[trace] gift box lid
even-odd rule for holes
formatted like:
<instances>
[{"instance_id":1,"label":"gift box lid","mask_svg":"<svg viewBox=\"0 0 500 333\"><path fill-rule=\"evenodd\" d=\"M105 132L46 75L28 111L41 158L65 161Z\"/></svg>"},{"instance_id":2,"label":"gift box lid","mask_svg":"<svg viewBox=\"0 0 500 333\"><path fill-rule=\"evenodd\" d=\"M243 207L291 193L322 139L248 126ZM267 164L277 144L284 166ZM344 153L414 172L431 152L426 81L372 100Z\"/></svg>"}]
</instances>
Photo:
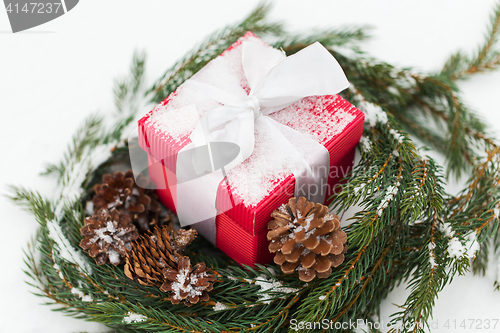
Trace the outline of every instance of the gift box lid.
<instances>
[{"instance_id":1,"label":"gift box lid","mask_svg":"<svg viewBox=\"0 0 500 333\"><path fill-rule=\"evenodd\" d=\"M293 194L294 178L286 164L294 162L287 159L287 152L280 148L273 140L269 140L267 129L255 126L255 147L252 156L228 172L227 181L220 184L218 193L227 192L230 196L217 196L224 197L237 198L238 205L234 207L232 202L217 199L217 208L242 224L244 229L253 233L261 230L269 219L269 213L286 200ZM330 154L330 166L335 166L357 143L363 131L364 114L338 95L307 97L269 116L276 121L310 137L327 148ZM189 136L205 112L220 105L207 94L203 94L183 84L173 93L139 121L139 140L141 147L162 164L175 175L177 153L190 142ZM231 93L241 93L241 86L248 94L249 90L241 63L242 41L251 41L264 45L281 54L281 51L273 49L253 34L249 32L192 77L198 81L205 82Z\"/></svg>"}]
</instances>

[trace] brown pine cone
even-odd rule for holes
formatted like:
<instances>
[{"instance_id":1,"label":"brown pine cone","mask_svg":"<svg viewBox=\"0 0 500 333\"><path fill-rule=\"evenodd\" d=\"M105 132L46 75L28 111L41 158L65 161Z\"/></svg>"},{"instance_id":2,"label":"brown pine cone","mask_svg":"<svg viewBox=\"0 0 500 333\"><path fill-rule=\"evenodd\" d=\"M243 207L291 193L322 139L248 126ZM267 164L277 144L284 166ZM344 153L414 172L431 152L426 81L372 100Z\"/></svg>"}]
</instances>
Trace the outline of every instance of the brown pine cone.
<instances>
[{"instance_id":1,"label":"brown pine cone","mask_svg":"<svg viewBox=\"0 0 500 333\"><path fill-rule=\"evenodd\" d=\"M96 184L94 187L95 195L92 200L94 207L94 213L103 208L110 210L114 208L119 208L125 205L126 200L132 193L134 185L133 173L132 175L128 172L125 174L119 170L112 175L108 174L103 175L102 184Z\"/></svg>"},{"instance_id":2,"label":"brown pine cone","mask_svg":"<svg viewBox=\"0 0 500 333\"><path fill-rule=\"evenodd\" d=\"M148 178L142 175L138 176L137 182L135 181L133 172L130 170L125 173L119 171L111 175L106 173L103 177L102 184L98 184L94 186L95 195L92 200L95 212L101 208L105 208L110 210L114 208L131 215L132 221L137 227L140 233L153 230L155 226L159 226L163 225L163 221L158 217L161 210L161 206L157 200L157 196L154 190L148 189L150 183Z\"/></svg>"},{"instance_id":3,"label":"brown pine cone","mask_svg":"<svg viewBox=\"0 0 500 333\"><path fill-rule=\"evenodd\" d=\"M158 201L158 198L154 190L148 188L150 184L149 179L143 175L139 175L132 191L132 196L127 200L125 208L131 212L133 221L136 225L141 233L143 233L153 229L157 226L162 226L165 221L160 219L159 215L161 211L161 207Z\"/></svg>"},{"instance_id":4,"label":"brown pine cone","mask_svg":"<svg viewBox=\"0 0 500 333\"><path fill-rule=\"evenodd\" d=\"M178 264L177 268L167 268L163 270L163 275L166 281L160 288L161 291L166 292L170 292L170 299L173 305L182 302L188 306L195 304L201 299L204 301L209 301L209 296L208 292L212 290L215 279L215 275L209 273L204 263L198 263L192 267L188 257L183 257L178 260Z\"/></svg>"},{"instance_id":5,"label":"brown pine cone","mask_svg":"<svg viewBox=\"0 0 500 333\"><path fill-rule=\"evenodd\" d=\"M326 206L309 202L303 197L296 199L295 197L290 199L288 203L283 205L272 213L273 220L269 221L267 239L271 241L269 247L270 253L275 253L274 262L280 265L284 274L290 274L298 270L300 280L308 282L315 278L326 278L332 271L332 267L338 267L344 260L344 252L348 249L345 245L347 238L345 232L341 230L339 218L333 214L329 214Z\"/></svg>"},{"instance_id":6,"label":"brown pine cone","mask_svg":"<svg viewBox=\"0 0 500 333\"><path fill-rule=\"evenodd\" d=\"M165 282L162 273L163 269L177 267L177 261L181 256L181 252L196 238L197 234L196 230L192 229L180 229L176 231L168 225L160 227L155 227L153 232L149 231L132 244L132 248L128 251L125 263L124 271L127 277L143 285L160 287Z\"/></svg>"},{"instance_id":7,"label":"brown pine cone","mask_svg":"<svg viewBox=\"0 0 500 333\"><path fill-rule=\"evenodd\" d=\"M180 256L172 246L172 239L170 235L171 232L168 226L161 227L163 228L156 227L153 232L149 231L132 244L132 248L128 252L125 262L124 272L127 277L143 285L160 287L165 281L162 273L163 269L177 266L176 261Z\"/></svg>"},{"instance_id":8,"label":"brown pine cone","mask_svg":"<svg viewBox=\"0 0 500 333\"><path fill-rule=\"evenodd\" d=\"M125 203L125 209L133 213L142 213L147 211L150 206L152 202L151 197L147 195L145 189L138 186L135 182L131 194L127 199ZM159 205L158 207L157 206L159 212Z\"/></svg>"},{"instance_id":9,"label":"brown pine cone","mask_svg":"<svg viewBox=\"0 0 500 333\"><path fill-rule=\"evenodd\" d=\"M120 264L126 256L126 252L131 249L131 242L139 237L137 230L131 222L129 215L121 213L115 209L110 213L107 209L101 208L94 216L85 218L85 226L80 229L81 233L84 237L79 244L90 256L94 258L97 264L101 265L109 262L114 265Z\"/></svg>"},{"instance_id":10,"label":"brown pine cone","mask_svg":"<svg viewBox=\"0 0 500 333\"><path fill-rule=\"evenodd\" d=\"M188 245L192 243L192 241L196 238L198 234L195 229L179 229L175 231L173 228L169 228L169 231L172 242L171 244L173 249L178 253L182 253Z\"/></svg>"}]
</instances>

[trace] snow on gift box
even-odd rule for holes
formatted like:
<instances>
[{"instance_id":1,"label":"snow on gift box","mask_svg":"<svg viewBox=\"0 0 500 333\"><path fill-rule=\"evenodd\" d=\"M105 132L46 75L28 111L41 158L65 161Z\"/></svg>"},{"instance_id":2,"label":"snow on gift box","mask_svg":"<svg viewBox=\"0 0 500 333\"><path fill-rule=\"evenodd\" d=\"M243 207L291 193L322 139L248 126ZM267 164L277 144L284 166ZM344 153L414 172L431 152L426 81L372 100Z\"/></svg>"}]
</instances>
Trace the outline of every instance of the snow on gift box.
<instances>
[{"instance_id":1,"label":"snow on gift box","mask_svg":"<svg viewBox=\"0 0 500 333\"><path fill-rule=\"evenodd\" d=\"M150 178L156 185L158 196L167 207L178 213L181 225L192 224L205 237L240 264L252 265L256 263L267 264L275 256L268 251L267 228L272 212L292 197L302 195L313 201L328 204L336 184L351 170L354 156L354 148L362 135L364 114L337 94L349 85L339 64L318 42L290 57L267 45L252 33L248 32L218 57L214 59L139 121L139 145L148 153Z\"/></svg>"}]
</instances>

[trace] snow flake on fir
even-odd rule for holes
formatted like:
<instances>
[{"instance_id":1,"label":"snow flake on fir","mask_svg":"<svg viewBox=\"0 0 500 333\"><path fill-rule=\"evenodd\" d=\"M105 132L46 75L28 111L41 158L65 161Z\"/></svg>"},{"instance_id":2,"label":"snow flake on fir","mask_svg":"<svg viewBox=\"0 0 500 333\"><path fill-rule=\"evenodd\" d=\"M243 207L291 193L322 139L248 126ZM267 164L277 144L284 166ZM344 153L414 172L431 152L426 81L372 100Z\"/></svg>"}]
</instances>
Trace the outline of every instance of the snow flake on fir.
<instances>
[{"instance_id":1,"label":"snow flake on fir","mask_svg":"<svg viewBox=\"0 0 500 333\"><path fill-rule=\"evenodd\" d=\"M466 245L465 245L467 253L469 258L474 258L477 252L479 251L480 247L478 240L477 242L477 237L476 232L471 232L470 234L466 236Z\"/></svg>"},{"instance_id":2,"label":"snow flake on fir","mask_svg":"<svg viewBox=\"0 0 500 333\"><path fill-rule=\"evenodd\" d=\"M388 123L388 118L386 112L379 106L369 102L363 101L358 104L359 109L365 113L365 124L373 128L377 123L384 124Z\"/></svg>"},{"instance_id":3,"label":"snow flake on fir","mask_svg":"<svg viewBox=\"0 0 500 333\"><path fill-rule=\"evenodd\" d=\"M480 247L479 243L477 240L477 236L475 232L471 232L465 236L465 244L457 237L455 237L454 232L452 228L450 223L445 222L440 225L439 228L445 235L450 238L448 245L447 251L450 257L455 258L459 258L463 256L467 256L470 259L474 258L476 254Z\"/></svg>"},{"instance_id":4,"label":"snow flake on fir","mask_svg":"<svg viewBox=\"0 0 500 333\"><path fill-rule=\"evenodd\" d=\"M63 274L61 270L59 265L56 263L54 259L53 259L54 263L53 262L53 267L56 271L61 280L63 280L65 279ZM54 249L52 249L52 258L54 258L55 258Z\"/></svg>"},{"instance_id":5,"label":"snow flake on fir","mask_svg":"<svg viewBox=\"0 0 500 333\"><path fill-rule=\"evenodd\" d=\"M464 238L466 239L465 244L457 237L452 237L448 245L448 253L450 257L455 258L459 258L463 256L467 256L470 259L474 258L476 254L480 247L476 237L476 233L474 232L469 234Z\"/></svg>"},{"instance_id":6,"label":"snow flake on fir","mask_svg":"<svg viewBox=\"0 0 500 333\"><path fill-rule=\"evenodd\" d=\"M67 167L62 178L61 186L57 192L60 193L58 206L56 206L55 213L58 218L61 219L64 205L64 200L72 200L78 197L82 192L81 184L85 181L88 173L107 160L108 160L111 155L112 144L106 144L104 145L98 145L94 147L86 146L84 149L78 162L75 161Z\"/></svg>"},{"instance_id":7,"label":"snow flake on fir","mask_svg":"<svg viewBox=\"0 0 500 333\"><path fill-rule=\"evenodd\" d=\"M64 280L64 277L62 272L58 264L54 262L53 267L57 272L59 277L60 277L61 280Z\"/></svg>"},{"instance_id":8,"label":"snow flake on fir","mask_svg":"<svg viewBox=\"0 0 500 333\"><path fill-rule=\"evenodd\" d=\"M404 138L404 135L403 135L396 130L392 129L389 130L390 134L394 137L394 139L400 143L402 143Z\"/></svg>"},{"instance_id":9,"label":"snow flake on fir","mask_svg":"<svg viewBox=\"0 0 500 333\"><path fill-rule=\"evenodd\" d=\"M403 72L405 73L396 72L391 75L395 80L395 85L396 85L411 92L415 92L416 81L413 75L423 77L421 73L412 72L411 70L408 71Z\"/></svg>"},{"instance_id":10,"label":"snow flake on fir","mask_svg":"<svg viewBox=\"0 0 500 333\"><path fill-rule=\"evenodd\" d=\"M64 234L58 222L54 220L48 220L47 223L47 228L49 232L49 237L54 241L60 256L65 260L77 266L82 270L91 274L91 269L84 256L79 252L73 248L69 241Z\"/></svg>"},{"instance_id":11,"label":"snow flake on fir","mask_svg":"<svg viewBox=\"0 0 500 333\"><path fill-rule=\"evenodd\" d=\"M386 192L386 194L384 198L380 203L377 209L377 212L378 216L382 216L383 211L393 199L396 194L397 194L400 184L399 179L396 184L393 186L394 185L389 186Z\"/></svg>"},{"instance_id":12,"label":"snow flake on fir","mask_svg":"<svg viewBox=\"0 0 500 333\"><path fill-rule=\"evenodd\" d=\"M127 324L136 323L142 322L147 320L147 317L143 315L131 312L128 312L126 316L122 319L122 322Z\"/></svg>"},{"instance_id":13,"label":"snow flake on fir","mask_svg":"<svg viewBox=\"0 0 500 333\"><path fill-rule=\"evenodd\" d=\"M432 242L431 241L428 245L429 253L429 259L430 265L432 269L436 268L437 266L436 260L435 253L434 249L436 248L436 244Z\"/></svg>"},{"instance_id":14,"label":"snow flake on fir","mask_svg":"<svg viewBox=\"0 0 500 333\"><path fill-rule=\"evenodd\" d=\"M368 152L370 151L372 146L371 141L367 138L363 136L362 136L360 140L361 146L364 152Z\"/></svg>"},{"instance_id":15,"label":"snow flake on fir","mask_svg":"<svg viewBox=\"0 0 500 333\"><path fill-rule=\"evenodd\" d=\"M400 95L399 91L396 87L392 86L391 86L387 88L388 92L392 93L391 94L399 96Z\"/></svg>"},{"instance_id":16,"label":"snow flake on fir","mask_svg":"<svg viewBox=\"0 0 500 333\"><path fill-rule=\"evenodd\" d=\"M271 302L272 299L277 297L276 293L281 293L286 294L295 293L299 290L295 288L284 287L281 281L269 279L264 276L262 276L254 280L250 279L244 279L244 281L249 283L253 283L257 285L261 288L258 294L259 301L261 301L266 304Z\"/></svg>"},{"instance_id":17,"label":"snow flake on fir","mask_svg":"<svg viewBox=\"0 0 500 333\"><path fill-rule=\"evenodd\" d=\"M213 307L214 312L215 311L219 311L228 309L228 308L225 304L218 302Z\"/></svg>"},{"instance_id":18,"label":"snow flake on fir","mask_svg":"<svg viewBox=\"0 0 500 333\"><path fill-rule=\"evenodd\" d=\"M455 258L459 258L463 256L465 254L466 250L465 248L459 239L455 237L453 237L450 241L448 245L448 253L450 257Z\"/></svg>"},{"instance_id":19,"label":"snow flake on fir","mask_svg":"<svg viewBox=\"0 0 500 333\"><path fill-rule=\"evenodd\" d=\"M446 222L439 225L439 229L447 236L449 237L453 237L454 232L453 231L450 223L449 223Z\"/></svg>"},{"instance_id":20,"label":"snow flake on fir","mask_svg":"<svg viewBox=\"0 0 500 333\"><path fill-rule=\"evenodd\" d=\"M79 289L75 287L74 286L71 290L71 293L76 295L84 302L92 302L93 300L94 299L90 296L92 295L86 295Z\"/></svg>"}]
</instances>

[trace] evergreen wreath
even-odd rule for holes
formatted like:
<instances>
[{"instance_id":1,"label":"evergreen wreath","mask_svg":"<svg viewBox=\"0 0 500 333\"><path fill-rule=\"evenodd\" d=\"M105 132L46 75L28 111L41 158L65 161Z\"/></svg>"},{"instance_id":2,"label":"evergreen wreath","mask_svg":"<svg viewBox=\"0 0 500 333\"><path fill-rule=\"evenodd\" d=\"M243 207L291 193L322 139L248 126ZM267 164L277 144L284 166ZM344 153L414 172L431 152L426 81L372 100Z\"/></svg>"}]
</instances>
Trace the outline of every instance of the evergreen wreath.
<instances>
[{"instance_id":1,"label":"evergreen wreath","mask_svg":"<svg viewBox=\"0 0 500 333\"><path fill-rule=\"evenodd\" d=\"M118 332L153 332L288 331L290 320L317 322L327 319L342 323L354 317L372 322L381 302L394 287L403 281L408 281L411 292L400 311L392 316L392 325L401 324L401 331L422 332L440 291L457 275L470 269L484 275L490 250L499 255L500 146L486 135L487 127L461 100L456 81L500 67L500 56L497 43L500 33L500 3L496 6L486 40L474 55L453 54L439 73L421 74L407 68L401 69L369 57L359 49L359 43L368 38L367 28L340 28L294 35L286 32L281 24L265 20L269 5L259 5L242 23L216 32L164 73L150 89L144 89L145 53L134 54L130 76L118 81L114 91L117 111L113 125L105 128L103 116L90 116L79 129L60 163L48 165L45 174L54 176L60 186L57 199L52 201L31 190L13 186L11 199L32 212L41 227L26 252L27 272L40 296L48 298L68 315L102 323ZM79 247L82 237L80 231L91 212L85 204L91 200L92 190L105 174L127 169L128 147L127 135L135 124L136 112L147 103L160 102L191 76L243 35L247 31L252 31L289 55L316 41L321 42L339 61L353 86L341 95L366 113L364 136L360 142L361 160L330 207L338 213L356 204L362 207L346 229L348 248L344 260L326 279L315 279L305 284L294 274L285 276L278 265L243 267L237 265L201 238L197 238L184 251L181 265L192 272L206 269L202 262L215 276L208 300L201 300L189 308L182 302L173 305L166 294L156 287L142 284L127 277L122 265L98 264ZM413 144L413 136L446 156L446 173L448 177L470 174L466 188L457 196L448 195L443 189L443 168Z\"/></svg>"}]
</instances>

